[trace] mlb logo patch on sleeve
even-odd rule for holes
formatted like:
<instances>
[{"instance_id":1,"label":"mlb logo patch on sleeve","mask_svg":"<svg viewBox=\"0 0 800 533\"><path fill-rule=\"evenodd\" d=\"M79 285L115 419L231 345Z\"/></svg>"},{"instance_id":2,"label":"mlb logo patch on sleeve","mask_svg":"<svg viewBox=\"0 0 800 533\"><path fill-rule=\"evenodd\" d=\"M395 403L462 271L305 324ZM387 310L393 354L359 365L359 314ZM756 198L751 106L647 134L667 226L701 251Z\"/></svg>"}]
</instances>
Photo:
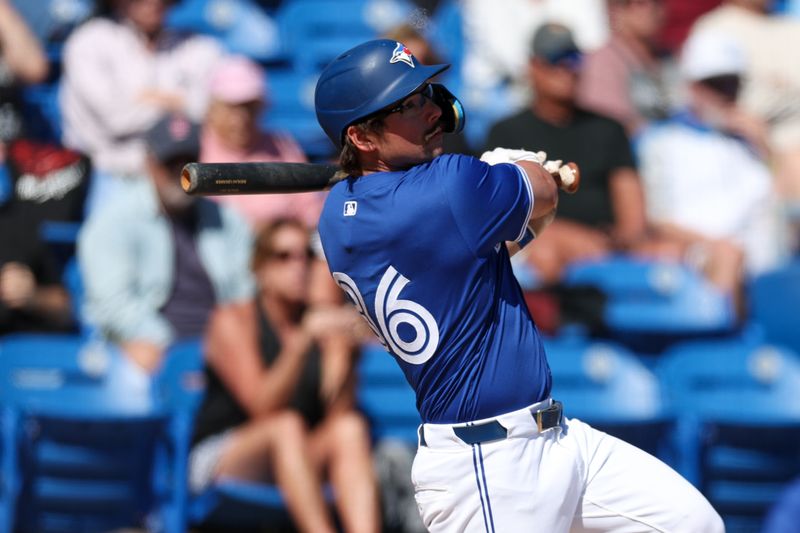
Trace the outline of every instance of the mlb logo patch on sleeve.
<instances>
[{"instance_id":1,"label":"mlb logo patch on sleeve","mask_svg":"<svg viewBox=\"0 0 800 533\"><path fill-rule=\"evenodd\" d=\"M343 216L355 216L357 211L357 201L346 201L344 204Z\"/></svg>"}]
</instances>

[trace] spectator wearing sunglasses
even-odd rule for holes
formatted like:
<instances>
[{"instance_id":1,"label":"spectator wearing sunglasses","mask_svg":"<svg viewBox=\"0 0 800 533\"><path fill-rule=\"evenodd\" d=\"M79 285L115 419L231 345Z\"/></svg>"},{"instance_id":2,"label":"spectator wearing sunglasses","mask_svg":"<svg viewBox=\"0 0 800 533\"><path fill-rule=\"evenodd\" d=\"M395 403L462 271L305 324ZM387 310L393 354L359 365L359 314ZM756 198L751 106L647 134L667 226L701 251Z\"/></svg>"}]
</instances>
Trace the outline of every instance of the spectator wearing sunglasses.
<instances>
[{"instance_id":1,"label":"spectator wearing sunglasses","mask_svg":"<svg viewBox=\"0 0 800 533\"><path fill-rule=\"evenodd\" d=\"M533 36L529 66L530 82L535 95L528 108L495 124L490 131L486 147L504 146L546 152L577 163L581 169L581 189L579 194L567 195L560 193L558 213L555 220L537 240L537 245L524 249L526 263L533 271L534 278L545 285L559 281L564 268L572 262L600 258L613 252L644 251L651 243L646 224L642 192L629 141L622 125L612 119L582 109L575 103L582 57L570 31L563 25L549 23L540 27Z\"/></svg>"},{"instance_id":2,"label":"spectator wearing sunglasses","mask_svg":"<svg viewBox=\"0 0 800 533\"><path fill-rule=\"evenodd\" d=\"M739 99L739 88L747 65L743 50L734 39L716 31L693 34L682 49L681 68L688 97L687 107L666 121L645 129L637 145L641 173L646 194L648 217L652 224L681 244L684 258L692 265L702 270L720 287L735 294L741 290L744 274L756 274L777 266L787 253L786 232L778 216L777 199L773 177L765 163L765 127L757 118L742 109Z\"/></svg>"},{"instance_id":3,"label":"spectator wearing sunglasses","mask_svg":"<svg viewBox=\"0 0 800 533\"><path fill-rule=\"evenodd\" d=\"M221 476L278 483L297 527L302 531L335 531L323 498L322 483L327 478L334 490L336 506L344 532L377 532L379 527L378 495L372 465L369 430L363 417L354 409L355 389L353 361L363 322L352 307L320 306L309 303L308 281L315 255L311 247L309 231L299 219L277 219L260 230L256 238L252 263L258 294L238 324L217 321L209 331L208 390L196 421L195 443L190 460L190 482L197 491ZM235 336L241 323L247 324L246 331L258 351L225 349L240 342Z\"/></svg>"}]
</instances>

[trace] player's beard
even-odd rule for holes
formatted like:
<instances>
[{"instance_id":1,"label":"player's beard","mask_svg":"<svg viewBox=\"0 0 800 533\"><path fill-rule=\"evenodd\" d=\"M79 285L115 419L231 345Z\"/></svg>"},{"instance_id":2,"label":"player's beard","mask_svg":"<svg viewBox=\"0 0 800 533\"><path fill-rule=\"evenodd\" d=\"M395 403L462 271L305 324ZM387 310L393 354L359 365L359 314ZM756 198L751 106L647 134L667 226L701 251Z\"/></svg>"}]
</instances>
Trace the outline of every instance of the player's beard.
<instances>
[{"instance_id":1,"label":"player's beard","mask_svg":"<svg viewBox=\"0 0 800 533\"><path fill-rule=\"evenodd\" d=\"M443 136L444 134L441 123L439 123L429 130L425 135L423 141L426 153L431 159L437 157L443 153Z\"/></svg>"}]
</instances>

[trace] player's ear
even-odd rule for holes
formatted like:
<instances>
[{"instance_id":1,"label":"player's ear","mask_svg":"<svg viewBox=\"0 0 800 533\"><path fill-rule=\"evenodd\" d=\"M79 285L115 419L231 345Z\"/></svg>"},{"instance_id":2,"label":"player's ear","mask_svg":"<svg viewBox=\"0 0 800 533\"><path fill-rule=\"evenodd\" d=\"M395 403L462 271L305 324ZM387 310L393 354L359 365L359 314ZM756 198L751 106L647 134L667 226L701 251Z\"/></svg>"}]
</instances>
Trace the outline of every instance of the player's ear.
<instances>
[{"instance_id":1,"label":"player's ear","mask_svg":"<svg viewBox=\"0 0 800 533\"><path fill-rule=\"evenodd\" d=\"M377 147L374 141L374 135L365 129L351 124L346 130L345 135L349 138L351 143L359 150L367 152L374 151Z\"/></svg>"}]
</instances>

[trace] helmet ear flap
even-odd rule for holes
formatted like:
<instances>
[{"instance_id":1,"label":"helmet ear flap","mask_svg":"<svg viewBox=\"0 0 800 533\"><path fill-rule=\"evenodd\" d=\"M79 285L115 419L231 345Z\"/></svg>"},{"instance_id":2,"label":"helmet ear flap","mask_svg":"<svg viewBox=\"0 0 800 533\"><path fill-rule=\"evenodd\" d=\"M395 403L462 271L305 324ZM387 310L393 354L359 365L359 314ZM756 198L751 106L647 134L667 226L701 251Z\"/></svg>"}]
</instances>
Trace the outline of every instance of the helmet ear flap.
<instances>
[{"instance_id":1,"label":"helmet ear flap","mask_svg":"<svg viewBox=\"0 0 800 533\"><path fill-rule=\"evenodd\" d=\"M433 102L437 104L442 110L442 115L441 119L443 126L443 130L448 133L458 133L463 130L465 123L465 113L461 102L444 85L437 83L430 83L433 90Z\"/></svg>"}]
</instances>

